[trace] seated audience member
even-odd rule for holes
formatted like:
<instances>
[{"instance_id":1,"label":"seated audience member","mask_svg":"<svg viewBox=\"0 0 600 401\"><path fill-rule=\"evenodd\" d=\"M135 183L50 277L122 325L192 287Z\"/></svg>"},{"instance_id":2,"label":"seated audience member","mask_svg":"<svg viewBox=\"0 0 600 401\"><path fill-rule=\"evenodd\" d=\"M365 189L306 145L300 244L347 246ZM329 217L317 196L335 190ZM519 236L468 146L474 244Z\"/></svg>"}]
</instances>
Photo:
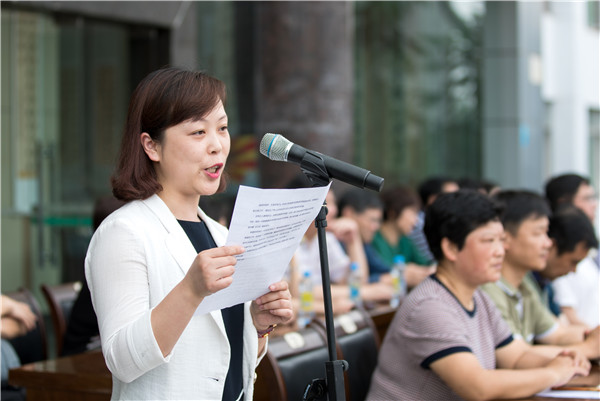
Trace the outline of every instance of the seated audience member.
<instances>
[{"instance_id":1,"label":"seated audience member","mask_svg":"<svg viewBox=\"0 0 600 401\"><path fill-rule=\"evenodd\" d=\"M9 370L21 366L20 359L11 344L8 340L24 335L35 328L37 318L28 305L13 299L5 295L1 295L1 320L0 324L1 338L1 381L3 394L2 398L9 397L8 393L4 393L5 390L12 390L16 394L9 394L16 399L23 399L22 394L8 384L8 376Z\"/></svg>"},{"instance_id":2,"label":"seated audience member","mask_svg":"<svg viewBox=\"0 0 600 401\"><path fill-rule=\"evenodd\" d=\"M598 200L593 187L591 185L589 179L576 174L563 174L552 178L545 184L545 195L553 211L559 210L562 206L569 205L575 206L582 210L588 217L593 224L595 219L595 215L598 204Z\"/></svg>"},{"instance_id":3,"label":"seated audience member","mask_svg":"<svg viewBox=\"0 0 600 401\"><path fill-rule=\"evenodd\" d=\"M357 227L355 221L347 220L344 230L347 253L341 243L333 232L329 230L331 221L335 220L333 216L337 209L332 190L327 193L326 201L328 210L326 238L330 281L331 285L332 305L334 313L346 313L354 306L349 296L349 290L346 284L350 269L351 262L356 261L366 284L368 269ZM315 312L324 313L322 290L322 280L318 239L316 226L312 222L303 237L291 263L293 278L290 289L295 300L299 299L297 284L304 272L309 271L313 284L313 291L315 299Z\"/></svg>"},{"instance_id":4,"label":"seated audience member","mask_svg":"<svg viewBox=\"0 0 600 401\"><path fill-rule=\"evenodd\" d=\"M492 302L478 287L483 284L498 280L504 252L503 243L503 228L499 218L500 210L490 198L474 191L461 191L442 195L428 208L425 225L425 233L431 249L438 262L437 271L409 293L396 314L388 330L379 354L378 364L372 379L367 400L450 400L473 399L483 400L527 397L552 386L564 384L577 374L588 375L590 363L576 358L570 352L550 359L532 351L530 346L521 340L513 338L510 329Z\"/></svg>"},{"instance_id":5,"label":"seated audience member","mask_svg":"<svg viewBox=\"0 0 600 401\"><path fill-rule=\"evenodd\" d=\"M594 327L600 324L600 269L593 260L598 254L598 248L589 250L588 256L581 260L574 271L553 281L552 285L555 301L570 324L577 325L584 325L590 327Z\"/></svg>"},{"instance_id":6,"label":"seated audience member","mask_svg":"<svg viewBox=\"0 0 600 401\"><path fill-rule=\"evenodd\" d=\"M328 212L327 217L326 238L333 310L335 314L347 312L355 306L350 297L350 290L348 284L351 262L357 263L362 281L360 291L363 301L372 301L389 300L392 293L391 286L383 286L376 283L368 284L368 267L357 223L352 219L345 217L338 217L337 203L334 192L331 188L326 197L326 201ZM298 283L301 276L305 271L309 271L312 279L316 313L320 314L324 313L322 281L317 231L316 227L313 222L308 228L298 248L290 265L293 277L290 277L290 287L295 300L299 299ZM297 187L305 187L309 184L303 176L293 180L291 184Z\"/></svg>"},{"instance_id":7,"label":"seated audience member","mask_svg":"<svg viewBox=\"0 0 600 401\"><path fill-rule=\"evenodd\" d=\"M357 223L368 265L370 282L378 282L382 274L389 273L391 266L382 259L372 246L372 241L375 234L380 229L383 213L383 204L377 193L361 189L350 189L341 196L338 205L340 216L352 219Z\"/></svg>"},{"instance_id":8,"label":"seated audience member","mask_svg":"<svg viewBox=\"0 0 600 401\"><path fill-rule=\"evenodd\" d=\"M544 198L532 192L526 191L502 191L494 198L505 207L501 217L505 235L504 241L505 255L502 265L500 281L489 283L481 287L492 299L511 329L514 336L523 339L530 344L534 342L547 345L568 346L590 359L600 357L600 326L587 335L583 327L562 325L543 304L534 287L523 278L531 271L540 271L545 268L552 243L548 235L550 210Z\"/></svg>"},{"instance_id":9,"label":"seated audience member","mask_svg":"<svg viewBox=\"0 0 600 401\"><path fill-rule=\"evenodd\" d=\"M18 337L23 335L35 328L37 318L28 305L22 302L13 299L5 295L1 295L2 304L1 313L1 338L10 339Z\"/></svg>"},{"instance_id":10,"label":"seated audience member","mask_svg":"<svg viewBox=\"0 0 600 401\"><path fill-rule=\"evenodd\" d=\"M82 287L78 296L73 305L64 338L63 347L63 355L70 355L84 352L91 349L100 348L99 328L96 314L93 308L90 291L86 280L82 280ZM92 218L93 232L97 229L102 221L109 215L123 205L124 203L111 195L102 197L96 200Z\"/></svg>"},{"instance_id":11,"label":"seated audience member","mask_svg":"<svg viewBox=\"0 0 600 401\"><path fill-rule=\"evenodd\" d=\"M561 309L555 301L552 285L552 281L575 270L579 262L585 258L591 249L598 247L598 241L595 235L593 226L586 215L579 209L575 207L564 207L550 217L548 235L552 242L545 269L538 271L533 271L531 276L546 306L557 316L561 316ZM596 290L596 299L590 298L588 302L595 303L598 314L598 296Z\"/></svg>"},{"instance_id":12,"label":"seated audience member","mask_svg":"<svg viewBox=\"0 0 600 401\"><path fill-rule=\"evenodd\" d=\"M419 200L416 194L409 187L397 187L384 192L381 196L384 206L384 219L380 229L375 233L372 243L374 249L388 265L392 266L396 255L403 255L406 263L404 274L409 288L413 287L435 271L435 265L422 255L408 236L415 226L419 207Z\"/></svg>"},{"instance_id":13,"label":"seated audience member","mask_svg":"<svg viewBox=\"0 0 600 401\"><path fill-rule=\"evenodd\" d=\"M553 283L554 297L562 312L571 324L586 325L592 328L600 323L599 297L600 279L600 254L597 249L591 249L587 257L580 262L575 271L557 279ZM585 213L593 225L598 202L596 194L588 179L576 174L563 174L550 179L545 186L546 197L555 212L562 207L571 205L577 207Z\"/></svg>"},{"instance_id":14,"label":"seated audience member","mask_svg":"<svg viewBox=\"0 0 600 401\"><path fill-rule=\"evenodd\" d=\"M427 179L420 184L418 188L418 192L421 202L421 210L419 210L415 226L409 236L421 254L427 259L429 264L435 263L435 260L430 250L423 232L426 208L434 201L439 194L453 192L459 190L459 186L456 181L448 177L442 176L435 176Z\"/></svg>"}]
</instances>

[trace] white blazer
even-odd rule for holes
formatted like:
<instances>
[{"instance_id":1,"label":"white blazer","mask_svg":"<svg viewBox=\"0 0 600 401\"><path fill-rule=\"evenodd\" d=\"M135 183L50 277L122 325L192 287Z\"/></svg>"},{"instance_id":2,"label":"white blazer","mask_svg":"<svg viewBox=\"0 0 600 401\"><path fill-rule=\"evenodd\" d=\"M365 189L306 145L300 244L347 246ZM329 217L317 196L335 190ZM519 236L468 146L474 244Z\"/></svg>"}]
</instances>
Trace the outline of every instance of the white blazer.
<instances>
[{"instance_id":1,"label":"white blazer","mask_svg":"<svg viewBox=\"0 0 600 401\"><path fill-rule=\"evenodd\" d=\"M193 317L170 354L164 358L154 337L150 320L151 311L183 278L197 254L186 234L167 206L158 196L154 195L146 200L130 202L107 217L96 231L90 243L85 262L85 270L99 324L103 354L107 365L113 376L112 399L221 400L230 358L230 350L221 311ZM261 360L257 357L258 339L247 302L245 306L244 324L243 377L245 400L252 400L256 365ZM227 229L208 217L202 210L198 209L199 216L206 224L218 247L226 241Z\"/></svg>"}]
</instances>

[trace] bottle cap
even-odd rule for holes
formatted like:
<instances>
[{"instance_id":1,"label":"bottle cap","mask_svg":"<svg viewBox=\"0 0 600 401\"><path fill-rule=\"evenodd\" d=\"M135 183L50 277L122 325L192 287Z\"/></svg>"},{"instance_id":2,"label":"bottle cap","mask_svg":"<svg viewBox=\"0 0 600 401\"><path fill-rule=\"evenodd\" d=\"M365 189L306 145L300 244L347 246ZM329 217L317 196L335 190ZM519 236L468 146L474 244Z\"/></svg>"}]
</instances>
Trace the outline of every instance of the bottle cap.
<instances>
[{"instance_id":1,"label":"bottle cap","mask_svg":"<svg viewBox=\"0 0 600 401\"><path fill-rule=\"evenodd\" d=\"M406 263L405 262L405 257L402 255L396 255L394 258L394 264Z\"/></svg>"}]
</instances>

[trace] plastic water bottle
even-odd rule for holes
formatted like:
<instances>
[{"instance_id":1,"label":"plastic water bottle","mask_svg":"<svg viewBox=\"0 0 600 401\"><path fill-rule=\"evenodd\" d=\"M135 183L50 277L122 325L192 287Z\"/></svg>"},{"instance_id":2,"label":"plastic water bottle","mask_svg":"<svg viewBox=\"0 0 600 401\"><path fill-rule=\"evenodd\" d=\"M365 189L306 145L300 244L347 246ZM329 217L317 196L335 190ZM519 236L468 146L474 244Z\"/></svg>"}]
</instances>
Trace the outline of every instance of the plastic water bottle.
<instances>
[{"instance_id":1,"label":"plastic water bottle","mask_svg":"<svg viewBox=\"0 0 600 401\"><path fill-rule=\"evenodd\" d=\"M300 308L298 316L298 328L300 329L306 327L311 321L314 317L315 313L314 308L314 304L313 285L310 271L305 271L299 283L300 301Z\"/></svg>"},{"instance_id":2,"label":"plastic water bottle","mask_svg":"<svg viewBox=\"0 0 600 401\"><path fill-rule=\"evenodd\" d=\"M403 298L406 293L406 282L404 278L405 263L405 259L403 255L396 255L394 258L394 262L392 266L391 272L393 291L392 297L390 301L390 306L394 308L398 307L402 298Z\"/></svg>"},{"instance_id":3,"label":"plastic water bottle","mask_svg":"<svg viewBox=\"0 0 600 401\"><path fill-rule=\"evenodd\" d=\"M350 273L349 277L348 282L350 293L350 298L356 307L362 307L362 300L360 296L361 277L358 265L356 262L352 262L350 267Z\"/></svg>"}]
</instances>

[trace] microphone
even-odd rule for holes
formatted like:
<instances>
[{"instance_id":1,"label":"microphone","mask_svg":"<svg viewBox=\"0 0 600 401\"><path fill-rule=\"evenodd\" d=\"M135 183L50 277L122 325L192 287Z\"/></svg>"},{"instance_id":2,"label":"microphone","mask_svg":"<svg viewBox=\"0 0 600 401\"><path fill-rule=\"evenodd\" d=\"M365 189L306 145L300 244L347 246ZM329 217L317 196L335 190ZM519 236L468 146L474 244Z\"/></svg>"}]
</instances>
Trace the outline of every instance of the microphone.
<instances>
[{"instance_id":1,"label":"microphone","mask_svg":"<svg viewBox=\"0 0 600 401\"><path fill-rule=\"evenodd\" d=\"M336 159L322 154L318 152L306 149L299 145L295 144L278 134L268 133L263 136L260 145L260 153L272 160L290 162L300 165L302 169L321 178L327 177L328 181L334 178L360 188L366 188L379 192L383 187L384 179L371 173L367 170Z\"/></svg>"}]
</instances>

